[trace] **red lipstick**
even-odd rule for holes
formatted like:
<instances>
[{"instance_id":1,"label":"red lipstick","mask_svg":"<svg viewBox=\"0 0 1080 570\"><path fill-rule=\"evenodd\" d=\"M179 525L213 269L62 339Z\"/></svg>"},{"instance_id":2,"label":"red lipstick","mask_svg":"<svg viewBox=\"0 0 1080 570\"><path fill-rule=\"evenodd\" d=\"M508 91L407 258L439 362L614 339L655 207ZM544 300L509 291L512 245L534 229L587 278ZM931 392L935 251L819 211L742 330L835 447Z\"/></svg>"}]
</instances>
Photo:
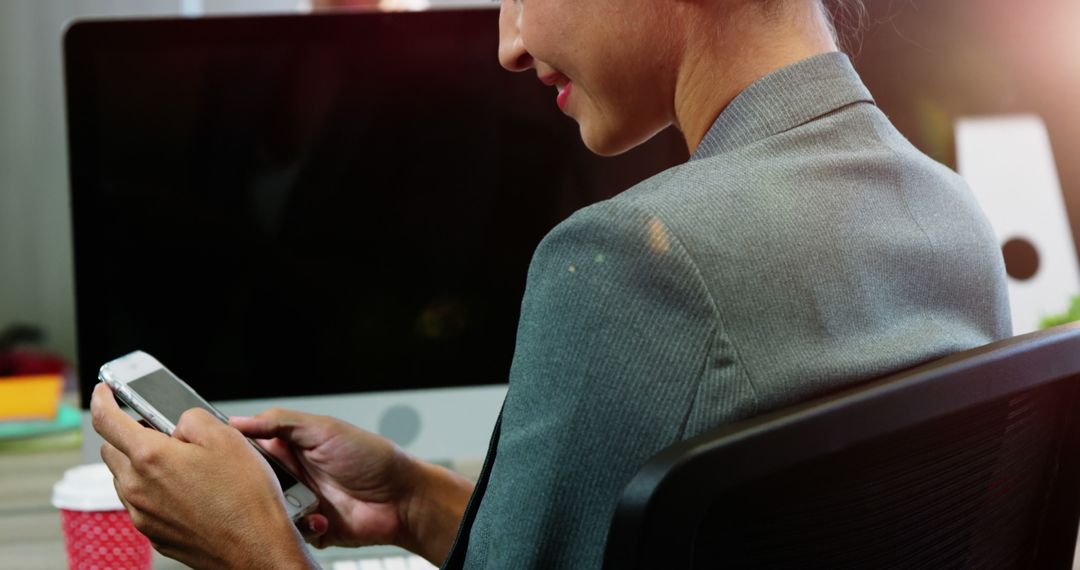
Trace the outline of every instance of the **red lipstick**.
<instances>
[{"instance_id":1,"label":"red lipstick","mask_svg":"<svg viewBox=\"0 0 1080 570\"><path fill-rule=\"evenodd\" d=\"M568 81L565 85L563 85L557 97L557 104L560 110L565 113L568 104L568 100L572 87L572 82Z\"/></svg>"}]
</instances>

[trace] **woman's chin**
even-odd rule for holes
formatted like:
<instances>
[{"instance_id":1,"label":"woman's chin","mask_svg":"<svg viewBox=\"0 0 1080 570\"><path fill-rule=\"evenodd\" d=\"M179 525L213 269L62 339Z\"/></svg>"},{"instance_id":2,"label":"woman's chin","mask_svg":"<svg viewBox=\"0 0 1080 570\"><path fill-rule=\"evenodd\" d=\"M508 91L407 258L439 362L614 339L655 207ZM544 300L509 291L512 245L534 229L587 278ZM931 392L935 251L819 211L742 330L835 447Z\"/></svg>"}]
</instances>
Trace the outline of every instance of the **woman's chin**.
<instances>
[{"instance_id":1,"label":"woman's chin","mask_svg":"<svg viewBox=\"0 0 1080 570\"><path fill-rule=\"evenodd\" d=\"M588 149L595 154L606 157L614 156L624 153L649 140L662 129L652 130L641 132L629 132L625 129L621 130L598 128L583 121L579 121L579 130L583 142Z\"/></svg>"}]
</instances>

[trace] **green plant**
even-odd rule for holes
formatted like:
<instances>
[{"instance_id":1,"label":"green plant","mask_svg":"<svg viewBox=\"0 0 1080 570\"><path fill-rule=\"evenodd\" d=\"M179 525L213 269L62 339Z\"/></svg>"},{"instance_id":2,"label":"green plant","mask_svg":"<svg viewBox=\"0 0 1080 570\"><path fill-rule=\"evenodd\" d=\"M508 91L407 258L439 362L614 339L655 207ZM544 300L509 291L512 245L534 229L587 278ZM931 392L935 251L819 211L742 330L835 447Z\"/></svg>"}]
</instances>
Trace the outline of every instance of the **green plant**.
<instances>
[{"instance_id":1,"label":"green plant","mask_svg":"<svg viewBox=\"0 0 1080 570\"><path fill-rule=\"evenodd\" d=\"M1044 329L1080 320L1080 294L1073 297L1070 305L1067 311L1063 313L1043 317L1040 322L1040 328Z\"/></svg>"}]
</instances>

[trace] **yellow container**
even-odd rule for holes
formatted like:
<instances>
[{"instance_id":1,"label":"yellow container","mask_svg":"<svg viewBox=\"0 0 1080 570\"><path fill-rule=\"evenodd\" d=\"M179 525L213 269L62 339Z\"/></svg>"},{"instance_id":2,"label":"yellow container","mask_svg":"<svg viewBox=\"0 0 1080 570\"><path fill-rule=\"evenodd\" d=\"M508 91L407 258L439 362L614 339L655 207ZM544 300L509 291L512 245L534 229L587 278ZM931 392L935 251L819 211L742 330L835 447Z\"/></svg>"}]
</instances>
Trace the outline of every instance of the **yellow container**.
<instances>
[{"instance_id":1,"label":"yellow container","mask_svg":"<svg viewBox=\"0 0 1080 570\"><path fill-rule=\"evenodd\" d=\"M0 421L15 420L52 420L57 413L63 385L63 378L58 375L34 375L26 376L0 377Z\"/></svg>"}]
</instances>

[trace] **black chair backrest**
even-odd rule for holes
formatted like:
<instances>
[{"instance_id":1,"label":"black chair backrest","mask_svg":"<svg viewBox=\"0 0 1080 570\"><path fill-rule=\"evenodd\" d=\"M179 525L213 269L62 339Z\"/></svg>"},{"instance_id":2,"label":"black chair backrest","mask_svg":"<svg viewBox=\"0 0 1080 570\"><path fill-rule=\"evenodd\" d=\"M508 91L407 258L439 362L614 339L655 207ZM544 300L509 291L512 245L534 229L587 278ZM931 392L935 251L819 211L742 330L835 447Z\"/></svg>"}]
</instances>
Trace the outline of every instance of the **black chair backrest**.
<instances>
[{"instance_id":1,"label":"black chair backrest","mask_svg":"<svg viewBox=\"0 0 1080 570\"><path fill-rule=\"evenodd\" d=\"M936 361L829 397L710 432L672 446L651 459L626 487L609 530L604 568L931 568L1071 568L1080 517L1080 422L1075 421L1080 375L1080 325L1068 325L1001 341Z\"/></svg>"}]
</instances>

